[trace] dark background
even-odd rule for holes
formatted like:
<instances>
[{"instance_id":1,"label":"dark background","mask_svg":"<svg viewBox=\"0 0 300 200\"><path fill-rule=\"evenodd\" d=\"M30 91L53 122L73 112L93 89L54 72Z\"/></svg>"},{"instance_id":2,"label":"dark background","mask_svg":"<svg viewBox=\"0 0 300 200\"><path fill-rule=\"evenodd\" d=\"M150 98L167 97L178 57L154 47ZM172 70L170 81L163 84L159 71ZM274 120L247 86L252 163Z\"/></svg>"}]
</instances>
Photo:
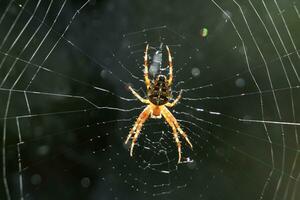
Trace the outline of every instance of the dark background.
<instances>
[{"instance_id":1,"label":"dark background","mask_svg":"<svg viewBox=\"0 0 300 200\"><path fill-rule=\"evenodd\" d=\"M287 1L277 1L281 9L280 13L274 2L267 2L267 7L276 25L275 29L261 0L252 2L267 28L268 34L248 1L237 1L243 11L231 0L217 2L227 15L223 13L212 1L147 1L141 0L91 1L71 20L84 1L67 1L58 17L63 1L54 1L44 21L44 17L50 1L42 1L35 13L39 1L29 0L16 23L15 19L21 11L20 5L27 1L0 1L0 14L4 17L0 25L1 57L0 80L10 73L0 90L0 107L2 138L2 164L4 150L6 165L0 165L7 174L8 187L11 199L140 199L260 199L299 199L299 194L299 150L297 126L283 126L271 124L241 122L236 119L263 119L273 121L299 122L299 93L298 89L299 81L294 70L299 71L299 59L280 15L284 16L296 48L299 44L299 34L300 20L295 9L297 2ZM145 91L143 80L143 53L146 43L150 44L150 58L161 43L169 45L174 59L175 77L172 95L177 96L179 89L185 89L181 103L171 110L188 134L194 146L193 152L183 142L183 158L193 159L192 163L177 164L177 149L170 130L162 120L149 119L145 125L135 150L134 157L129 157L128 146L124 145L124 141L143 105L135 99L126 88L130 83L142 95ZM0 185L0 199L8 199L3 178ZM19 53L41 23L40 29L24 52ZM11 46L34 12L34 16L16 44ZM208 36L204 37L199 34L203 28L208 28ZM219 116L207 113L211 110L225 114ZM24 94L25 89L30 106L29 113ZM165 50L163 51L163 66L167 66ZM284 48L275 30L278 30L284 44ZM20 189L20 174L22 177L23 193ZM198 69L201 73L196 76L193 70ZM38 76L30 81L39 68ZM198 88L212 83L212 87ZM34 57L31 55L42 44ZM202 108L204 113L192 108ZM12 64L19 59L13 70ZM20 74L22 75L18 82L14 85ZM272 42L278 49L278 56ZM51 26L58 15L57 22ZM249 33L246 21L251 29ZM275 98L279 107L277 111ZM261 49L255 46L256 41Z\"/></svg>"}]
</instances>

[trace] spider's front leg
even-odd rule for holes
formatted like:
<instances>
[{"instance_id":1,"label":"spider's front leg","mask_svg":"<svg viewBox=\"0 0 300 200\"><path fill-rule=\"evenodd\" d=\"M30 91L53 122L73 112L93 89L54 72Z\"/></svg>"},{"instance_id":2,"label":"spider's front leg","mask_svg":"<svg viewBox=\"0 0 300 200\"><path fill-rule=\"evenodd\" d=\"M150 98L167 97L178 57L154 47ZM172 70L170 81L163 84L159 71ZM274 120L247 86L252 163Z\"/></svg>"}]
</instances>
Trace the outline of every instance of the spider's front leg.
<instances>
[{"instance_id":1,"label":"spider's front leg","mask_svg":"<svg viewBox=\"0 0 300 200\"><path fill-rule=\"evenodd\" d=\"M130 151L130 156L134 155L133 154L133 149L138 137L144 123L148 118L151 112L151 107L148 105L139 116L136 121L133 127L130 131L125 142L126 145L131 137L133 138L132 141Z\"/></svg>"},{"instance_id":2,"label":"spider's front leg","mask_svg":"<svg viewBox=\"0 0 300 200\"><path fill-rule=\"evenodd\" d=\"M168 123L171 127L173 131L174 138L178 148L178 163L182 162L181 161L181 144L179 140L177 130L183 137L192 149L193 147L186 134L181 128L178 123L176 119L170 111L165 107L163 107L161 111L162 114Z\"/></svg>"}]
</instances>

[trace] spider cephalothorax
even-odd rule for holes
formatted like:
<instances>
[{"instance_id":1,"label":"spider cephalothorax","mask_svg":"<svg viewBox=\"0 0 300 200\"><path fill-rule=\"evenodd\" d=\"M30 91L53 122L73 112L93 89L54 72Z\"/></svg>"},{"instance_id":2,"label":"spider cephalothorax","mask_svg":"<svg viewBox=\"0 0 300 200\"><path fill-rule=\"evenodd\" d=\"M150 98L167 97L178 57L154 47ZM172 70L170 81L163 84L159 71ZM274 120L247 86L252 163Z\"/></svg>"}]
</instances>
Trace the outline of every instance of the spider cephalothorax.
<instances>
[{"instance_id":1,"label":"spider cephalothorax","mask_svg":"<svg viewBox=\"0 0 300 200\"><path fill-rule=\"evenodd\" d=\"M143 103L148 104L148 105L138 117L125 142L126 144L132 137L132 142L130 150L130 155L133 156L133 149L143 125L143 123L147 120L149 116L152 118L160 118L163 116L172 129L174 138L176 142L178 149L178 164L181 160L181 144L178 133L183 137L192 149L192 145L187 136L185 132L182 130L173 114L169 111L167 107L174 107L181 97L181 91L178 97L172 102L168 102L171 98L171 87L173 79L173 67L171 54L167 45L166 48L168 52L169 68L169 75L168 79L165 75L158 75L154 81L150 81L148 74L148 44L145 51L144 62L145 71L144 69L144 75L147 92L148 99L143 98L129 86L130 91Z\"/></svg>"}]
</instances>

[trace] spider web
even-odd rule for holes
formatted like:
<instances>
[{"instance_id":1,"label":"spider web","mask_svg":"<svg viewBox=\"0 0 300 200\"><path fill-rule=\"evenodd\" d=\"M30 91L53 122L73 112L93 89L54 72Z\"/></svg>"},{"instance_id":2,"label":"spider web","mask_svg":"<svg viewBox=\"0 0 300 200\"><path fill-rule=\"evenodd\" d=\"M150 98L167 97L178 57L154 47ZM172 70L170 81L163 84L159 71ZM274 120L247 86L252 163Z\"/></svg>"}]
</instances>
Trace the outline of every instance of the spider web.
<instances>
[{"instance_id":1,"label":"spider web","mask_svg":"<svg viewBox=\"0 0 300 200\"><path fill-rule=\"evenodd\" d=\"M30 0L20 1L0 1L0 84L2 140L2 168L1 199L184 199L298 199L300 174L299 157L299 61L298 38L300 18L297 2L289 1L216 1L166 4L134 2L126 4L122 1L99 3L95 1L82 2ZM183 163L177 164L178 154L171 130L163 119L148 119L143 128L132 157L129 156L128 147L124 142L137 117L144 107L127 89L130 84L142 97L146 94L143 76L143 57L146 44L149 44L150 70L152 80L157 73L168 74L165 44L171 48L174 64L173 99L182 89L183 93L180 103L170 110L188 135L193 145L192 151L181 137ZM201 29L208 29L208 37L200 33Z\"/></svg>"}]
</instances>

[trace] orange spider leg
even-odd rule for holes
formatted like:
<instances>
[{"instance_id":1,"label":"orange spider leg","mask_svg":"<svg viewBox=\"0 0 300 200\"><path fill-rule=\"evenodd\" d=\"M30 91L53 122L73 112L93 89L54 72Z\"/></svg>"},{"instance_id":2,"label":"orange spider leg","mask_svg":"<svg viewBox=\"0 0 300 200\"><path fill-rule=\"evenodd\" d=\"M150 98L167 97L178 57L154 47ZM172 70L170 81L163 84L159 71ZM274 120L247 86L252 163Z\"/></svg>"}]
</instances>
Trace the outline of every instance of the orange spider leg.
<instances>
[{"instance_id":1,"label":"orange spider leg","mask_svg":"<svg viewBox=\"0 0 300 200\"><path fill-rule=\"evenodd\" d=\"M150 82L148 74L149 74L148 69L148 49L149 45L148 43L145 50L144 61L144 75L146 87L148 90L150 86Z\"/></svg>"},{"instance_id":2,"label":"orange spider leg","mask_svg":"<svg viewBox=\"0 0 300 200\"><path fill-rule=\"evenodd\" d=\"M147 99L142 98L138 93L133 90L131 86L128 87L129 89L135 97L137 97L142 103L149 104L149 100Z\"/></svg>"},{"instance_id":3,"label":"orange spider leg","mask_svg":"<svg viewBox=\"0 0 300 200\"><path fill-rule=\"evenodd\" d=\"M176 127L172 124L169 123L171 122L168 122L172 128L175 141L177 145L178 149L178 163L182 162L181 161L181 142L179 140L178 134L176 130Z\"/></svg>"},{"instance_id":4,"label":"orange spider leg","mask_svg":"<svg viewBox=\"0 0 300 200\"><path fill-rule=\"evenodd\" d=\"M172 107L176 105L180 99L182 94L182 89L177 97L172 103L168 102L165 104L167 107Z\"/></svg>"},{"instance_id":5,"label":"orange spider leg","mask_svg":"<svg viewBox=\"0 0 300 200\"><path fill-rule=\"evenodd\" d=\"M130 131L125 142L125 144L127 144L129 140L134 133L138 125L141 121L141 117L142 119L141 114L149 107L147 106L137 119L134 125Z\"/></svg>"},{"instance_id":6,"label":"orange spider leg","mask_svg":"<svg viewBox=\"0 0 300 200\"><path fill-rule=\"evenodd\" d=\"M186 141L190 146L192 149L193 147L187 136L183 130L181 128L178 123L176 119L170 111L165 107L164 106L161 112L164 117L170 126L172 127L174 138L177 144L178 150L178 163L182 162L181 161L181 144L178 138L177 129L182 136L183 136Z\"/></svg>"},{"instance_id":7,"label":"orange spider leg","mask_svg":"<svg viewBox=\"0 0 300 200\"><path fill-rule=\"evenodd\" d=\"M170 86L172 84L173 78L173 67L172 58L169 47L166 45L166 48L168 52L169 69L169 74L168 85Z\"/></svg>"},{"instance_id":8,"label":"orange spider leg","mask_svg":"<svg viewBox=\"0 0 300 200\"><path fill-rule=\"evenodd\" d=\"M181 161L181 142L179 140L177 131L175 125L173 123L172 116L171 116L172 114L167 112L167 109L162 109L162 111L161 112L165 119L171 127L173 131L173 134L175 141L177 145L178 151L178 163L182 162Z\"/></svg>"},{"instance_id":9,"label":"orange spider leg","mask_svg":"<svg viewBox=\"0 0 300 200\"><path fill-rule=\"evenodd\" d=\"M126 145L127 143L132 136L133 134L133 137L130 152L130 156L134 155L133 154L133 149L140 132L142 128L143 124L148 118L151 112L151 107L148 105L139 116L135 123L135 124L131 130L125 142Z\"/></svg>"},{"instance_id":10,"label":"orange spider leg","mask_svg":"<svg viewBox=\"0 0 300 200\"><path fill-rule=\"evenodd\" d=\"M193 148L193 146L188 138L187 134L182 130L178 123L176 119L174 117L175 121L174 119L174 124L179 132L184 138L189 145L192 150Z\"/></svg>"}]
</instances>

